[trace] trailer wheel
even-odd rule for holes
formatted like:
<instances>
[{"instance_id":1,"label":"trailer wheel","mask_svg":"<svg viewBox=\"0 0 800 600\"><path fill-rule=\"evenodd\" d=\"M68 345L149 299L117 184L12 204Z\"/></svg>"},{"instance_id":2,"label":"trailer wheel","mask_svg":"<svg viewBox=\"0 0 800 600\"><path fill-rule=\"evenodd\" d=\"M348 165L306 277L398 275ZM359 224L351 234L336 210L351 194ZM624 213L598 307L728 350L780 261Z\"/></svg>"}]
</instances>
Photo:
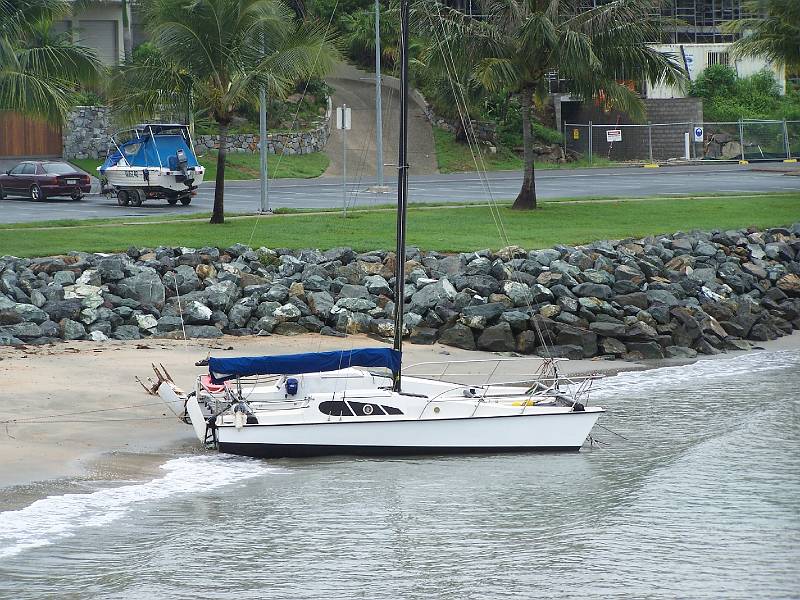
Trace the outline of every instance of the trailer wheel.
<instances>
[{"instance_id":1,"label":"trailer wheel","mask_svg":"<svg viewBox=\"0 0 800 600\"><path fill-rule=\"evenodd\" d=\"M192 197L190 196L185 196L180 198L180 201L183 206L187 206L191 203Z\"/></svg>"},{"instance_id":2,"label":"trailer wheel","mask_svg":"<svg viewBox=\"0 0 800 600\"><path fill-rule=\"evenodd\" d=\"M130 200L128 192L125 190L117 190L117 199L118 205L123 206L128 206Z\"/></svg>"},{"instance_id":3,"label":"trailer wheel","mask_svg":"<svg viewBox=\"0 0 800 600\"><path fill-rule=\"evenodd\" d=\"M130 202L132 206L136 207L140 207L146 198L145 194L141 189L136 189L131 191L131 198Z\"/></svg>"},{"instance_id":4,"label":"trailer wheel","mask_svg":"<svg viewBox=\"0 0 800 600\"><path fill-rule=\"evenodd\" d=\"M178 201L178 197L175 195L171 195L166 198L169 205L176 205Z\"/></svg>"}]
</instances>

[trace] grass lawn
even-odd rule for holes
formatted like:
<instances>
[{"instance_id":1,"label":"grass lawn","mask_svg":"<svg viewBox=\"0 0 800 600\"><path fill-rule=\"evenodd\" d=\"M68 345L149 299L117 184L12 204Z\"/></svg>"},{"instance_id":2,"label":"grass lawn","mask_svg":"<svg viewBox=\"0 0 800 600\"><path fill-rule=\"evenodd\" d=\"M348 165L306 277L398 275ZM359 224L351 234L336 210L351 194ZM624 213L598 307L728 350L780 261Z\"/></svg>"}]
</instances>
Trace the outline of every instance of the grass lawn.
<instances>
[{"instance_id":1,"label":"grass lawn","mask_svg":"<svg viewBox=\"0 0 800 600\"><path fill-rule=\"evenodd\" d=\"M320 176L327 168L329 164L329 158L322 152L303 155L268 155L268 172L270 178L312 178ZM258 154L242 153L228 153L226 159L226 180L246 180L259 178L260 159ZM208 153L200 158L200 163L206 168L205 181L211 181L216 179L216 153ZM74 159L70 162L93 175L97 174L96 168L103 162L95 159Z\"/></svg>"},{"instance_id":2,"label":"grass lawn","mask_svg":"<svg viewBox=\"0 0 800 600\"><path fill-rule=\"evenodd\" d=\"M477 170L469 146L456 141L453 133L434 127L433 129L438 168L441 173L466 172L472 172ZM485 168L487 171L522 170L522 158L507 148L498 148L497 154L482 153L483 163L481 169ZM613 166L618 163L599 157L594 157L592 164L584 159L578 161L562 164L539 162L535 163L535 169L548 169Z\"/></svg>"},{"instance_id":3,"label":"grass lawn","mask_svg":"<svg viewBox=\"0 0 800 600\"><path fill-rule=\"evenodd\" d=\"M101 224L45 229L9 226L0 232L0 255L39 256L63 253L72 250L95 251L120 251L130 246L151 247L162 245L200 247L208 245L226 246L239 242L255 247L326 248L347 245L359 250L390 249L394 246L395 216L392 210L351 211L345 220L337 213L279 215L233 219L222 225L210 225L204 221L137 224ZM679 230L778 226L800 221L800 193L748 197L688 198L600 201L581 203L547 202L537 211L517 212L504 205L498 209L511 243L528 248L540 248L560 244L578 244L601 239L615 239L673 232ZM428 250L463 251L506 246L499 235L488 206L424 207L418 205L410 207L408 222L408 243Z\"/></svg>"}]
</instances>

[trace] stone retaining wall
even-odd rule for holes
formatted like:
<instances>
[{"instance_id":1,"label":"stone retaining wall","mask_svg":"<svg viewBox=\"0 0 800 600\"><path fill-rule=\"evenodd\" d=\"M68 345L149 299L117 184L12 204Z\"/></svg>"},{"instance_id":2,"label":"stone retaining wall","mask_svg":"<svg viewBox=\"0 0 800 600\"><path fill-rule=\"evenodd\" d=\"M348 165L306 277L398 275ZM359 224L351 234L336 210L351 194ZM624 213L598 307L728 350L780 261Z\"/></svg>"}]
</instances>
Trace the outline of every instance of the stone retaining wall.
<instances>
[{"instance_id":1,"label":"stone retaining wall","mask_svg":"<svg viewBox=\"0 0 800 600\"><path fill-rule=\"evenodd\" d=\"M69 114L62 129L63 155L64 159L99 159L105 157L110 142L109 137L113 132L110 128L109 111L108 107L102 106L77 106Z\"/></svg>"},{"instance_id":2,"label":"stone retaining wall","mask_svg":"<svg viewBox=\"0 0 800 600\"><path fill-rule=\"evenodd\" d=\"M306 154L323 151L330 135L331 101L329 97L325 115L311 129L302 131L285 133L268 133L268 153L293 155L300 154ZM234 153L259 153L260 134L229 134L227 142L227 152ZM197 135L194 140L195 147L199 155L218 147L218 135Z\"/></svg>"},{"instance_id":3,"label":"stone retaining wall","mask_svg":"<svg viewBox=\"0 0 800 600\"><path fill-rule=\"evenodd\" d=\"M100 106L77 106L70 112L63 128L63 158L68 159L103 159L106 155L111 136L117 129L110 121L110 113L108 107ZM309 130L287 133L268 134L268 152L274 154L306 154L323 150L330 135L331 102L329 98L325 116ZM228 140L228 153L257 153L259 149L260 136L256 134L232 134ZM218 147L218 135L199 135L194 138L195 150L201 154Z\"/></svg>"}]
</instances>

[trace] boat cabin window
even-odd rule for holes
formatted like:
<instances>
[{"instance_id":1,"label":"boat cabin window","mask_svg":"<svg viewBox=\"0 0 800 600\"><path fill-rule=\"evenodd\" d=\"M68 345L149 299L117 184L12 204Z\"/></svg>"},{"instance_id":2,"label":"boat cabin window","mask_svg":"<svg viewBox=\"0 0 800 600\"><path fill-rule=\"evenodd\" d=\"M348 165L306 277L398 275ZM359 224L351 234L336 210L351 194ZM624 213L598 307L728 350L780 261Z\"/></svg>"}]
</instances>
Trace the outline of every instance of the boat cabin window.
<instances>
[{"instance_id":1,"label":"boat cabin window","mask_svg":"<svg viewBox=\"0 0 800 600\"><path fill-rule=\"evenodd\" d=\"M392 415L403 415L402 411L393 407L370 403L351 401L324 401L319 404L319 409L322 413L333 416L364 416L383 415L387 414Z\"/></svg>"},{"instance_id":2,"label":"boat cabin window","mask_svg":"<svg viewBox=\"0 0 800 600\"><path fill-rule=\"evenodd\" d=\"M345 402L341 401L324 401L319 403L319 409L322 413L333 416L353 416L352 412Z\"/></svg>"},{"instance_id":3,"label":"boat cabin window","mask_svg":"<svg viewBox=\"0 0 800 600\"><path fill-rule=\"evenodd\" d=\"M375 404L350 401L349 404L353 412L358 416L364 416L381 415L385 414L381 407L379 405Z\"/></svg>"},{"instance_id":4,"label":"boat cabin window","mask_svg":"<svg viewBox=\"0 0 800 600\"><path fill-rule=\"evenodd\" d=\"M135 144L131 144L123 146L122 150L126 155L131 156L135 155L141 147L141 143L137 143Z\"/></svg>"}]
</instances>

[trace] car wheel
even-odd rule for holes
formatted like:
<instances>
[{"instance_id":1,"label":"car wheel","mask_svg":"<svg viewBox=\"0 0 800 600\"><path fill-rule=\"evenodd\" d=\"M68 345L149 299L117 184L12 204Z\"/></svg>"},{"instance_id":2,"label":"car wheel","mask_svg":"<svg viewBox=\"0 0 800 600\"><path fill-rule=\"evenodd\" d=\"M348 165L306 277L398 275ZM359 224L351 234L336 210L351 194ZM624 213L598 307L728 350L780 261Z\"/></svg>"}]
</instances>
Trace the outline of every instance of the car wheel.
<instances>
[{"instance_id":1,"label":"car wheel","mask_svg":"<svg viewBox=\"0 0 800 600\"><path fill-rule=\"evenodd\" d=\"M167 196L167 201L169 205L176 205L178 201L178 197L176 196Z\"/></svg>"},{"instance_id":2,"label":"car wheel","mask_svg":"<svg viewBox=\"0 0 800 600\"><path fill-rule=\"evenodd\" d=\"M74 191L71 195L71 199L74 201L78 201L82 200L83 196L83 194L79 191Z\"/></svg>"},{"instance_id":3,"label":"car wheel","mask_svg":"<svg viewBox=\"0 0 800 600\"><path fill-rule=\"evenodd\" d=\"M140 207L145 199L145 195L142 190L134 189L136 190L131 190L130 195L130 204L135 207Z\"/></svg>"},{"instance_id":4,"label":"car wheel","mask_svg":"<svg viewBox=\"0 0 800 600\"><path fill-rule=\"evenodd\" d=\"M36 183L30 187L30 196L32 200L37 201L45 200L45 197L40 187Z\"/></svg>"},{"instance_id":5,"label":"car wheel","mask_svg":"<svg viewBox=\"0 0 800 600\"><path fill-rule=\"evenodd\" d=\"M125 190L119 190L117 193L117 199L118 205L123 206L128 206L129 202L129 193Z\"/></svg>"},{"instance_id":6,"label":"car wheel","mask_svg":"<svg viewBox=\"0 0 800 600\"><path fill-rule=\"evenodd\" d=\"M188 206L191 202L192 199L191 196L185 196L181 198L180 197L180 201L183 206Z\"/></svg>"}]
</instances>

